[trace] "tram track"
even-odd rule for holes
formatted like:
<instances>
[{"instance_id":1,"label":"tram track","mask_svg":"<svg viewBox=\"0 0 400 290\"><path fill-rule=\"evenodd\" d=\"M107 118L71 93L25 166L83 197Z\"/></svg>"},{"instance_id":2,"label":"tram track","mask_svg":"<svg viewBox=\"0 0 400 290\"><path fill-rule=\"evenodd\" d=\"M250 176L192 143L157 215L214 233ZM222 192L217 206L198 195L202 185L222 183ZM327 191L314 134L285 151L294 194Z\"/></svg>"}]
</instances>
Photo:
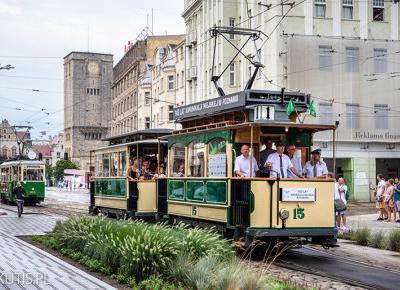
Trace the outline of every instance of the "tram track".
<instances>
[{"instance_id":1,"label":"tram track","mask_svg":"<svg viewBox=\"0 0 400 290\"><path fill-rule=\"evenodd\" d=\"M277 258L273 263L276 266L291 270L319 276L327 278L353 286L368 289L397 289L400 282L400 272L386 269L375 265L373 266L363 262L326 252L306 246L299 249L293 249L289 250Z\"/></svg>"}]
</instances>

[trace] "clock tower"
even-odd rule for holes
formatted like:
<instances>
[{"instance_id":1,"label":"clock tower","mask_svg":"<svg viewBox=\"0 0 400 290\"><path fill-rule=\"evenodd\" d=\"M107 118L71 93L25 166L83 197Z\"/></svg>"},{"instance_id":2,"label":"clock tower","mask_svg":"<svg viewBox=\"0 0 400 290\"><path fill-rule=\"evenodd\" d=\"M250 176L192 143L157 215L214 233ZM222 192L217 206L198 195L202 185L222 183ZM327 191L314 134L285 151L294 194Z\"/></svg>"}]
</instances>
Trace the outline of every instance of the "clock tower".
<instances>
[{"instance_id":1,"label":"clock tower","mask_svg":"<svg viewBox=\"0 0 400 290\"><path fill-rule=\"evenodd\" d=\"M113 56L109 54L105 54L85 52L72 52L64 58L64 143L66 155L82 169L87 171L91 170L90 165L90 151L107 144L101 140L108 136L111 122L111 90L113 70Z\"/></svg>"}]
</instances>

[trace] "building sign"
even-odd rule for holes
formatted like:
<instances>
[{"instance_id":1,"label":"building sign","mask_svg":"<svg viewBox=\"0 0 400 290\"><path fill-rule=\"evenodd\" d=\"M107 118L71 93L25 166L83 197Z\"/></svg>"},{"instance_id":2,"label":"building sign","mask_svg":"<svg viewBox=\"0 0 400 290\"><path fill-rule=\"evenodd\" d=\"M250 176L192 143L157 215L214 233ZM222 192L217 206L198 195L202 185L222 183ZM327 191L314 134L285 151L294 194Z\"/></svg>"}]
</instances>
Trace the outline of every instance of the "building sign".
<instances>
[{"instance_id":1,"label":"building sign","mask_svg":"<svg viewBox=\"0 0 400 290\"><path fill-rule=\"evenodd\" d=\"M208 157L208 176L211 177L226 177L226 154L209 154Z\"/></svg>"},{"instance_id":2,"label":"building sign","mask_svg":"<svg viewBox=\"0 0 400 290\"><path fill-rule=\"evenodd\" d=\"M237 93L204 101L185 106L179 107L174 110L174 119L178 120L186 118L209 114L213 114L217 112L239 107L244 106L246 101L244 94Z\"/></svg>"},{"instance_id":3,"label":"building sign","mask_svg":"<svg viewBox=\"0 0 400 290\"><path fill-rule=\"evenodd\" d=\"M387 141L391 140L400 139L400 134L393 134L389 132L376 132L360 131L356 131L355 134L355 139L362 140L369 140L373 139L378 140L386 139Z\"/></svg>"},{"instance_id":4,"label":"building sign","mask_svg":"<svg viewBox=\"0 0 400 290\"><path fill-rule=\"evenodd\" d=\"M280 188L281 194L281 201L291 201L296 202L303 201L314 202L316 199L316 189L314 188Z\"/></svg>"}]
</instances>

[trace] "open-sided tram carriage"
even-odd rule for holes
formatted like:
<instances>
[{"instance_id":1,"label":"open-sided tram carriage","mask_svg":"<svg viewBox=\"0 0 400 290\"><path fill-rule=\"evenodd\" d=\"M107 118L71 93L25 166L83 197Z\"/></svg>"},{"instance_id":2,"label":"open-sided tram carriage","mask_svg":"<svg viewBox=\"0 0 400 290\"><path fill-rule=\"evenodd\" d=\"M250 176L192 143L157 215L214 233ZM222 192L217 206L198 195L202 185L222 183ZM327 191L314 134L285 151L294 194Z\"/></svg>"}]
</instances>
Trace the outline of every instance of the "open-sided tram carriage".
<instances>
[{"instance_id":1,"label":"open-sided tram carriage","mask_svg":"<svg viewBox=\"0 0 400 290\"><path fill-rule=\"evenodd\" d=\"M247 178L243 179L235 177L233 170L235 158L240 154L241 144L250 144L251 152L258 162L263 140L278 141L294 144L303 166L309 158L314 133L322 131L331 131L334 145L336 125L304 124L289 120L286 114L287 105L291 99L294 103L297 113L305 113L310 103L310 96L298 93L287 94L282 92L247 90L241 92L194 104L177 108L175 112L175 119L182 124L182 129L156 140L146 140L101 149L96 152L96 161L96 176L91 208L94 212L114 209L133 217L149 216L180 220L193 225L214 226L228 236L239 238L243 237L250 242L254 237L275 240L287 240L294 238L325 245L334 245L336 233L334 219L334 179ZM145 156L145 148L151 148L158 151L150 151L157 156L158 160L163 160L167 148L167 177L149 181L139 181L130 186L124 174L124 164L132 155ZM117 164L117 176L104 176L105 163L109 173L114 172L111 164ZM126 157L119 155L118 150L129 153ZM134 154L131 148L137 148Z\"/></svg>"},{"instance_id":2,"label":"open-sided tram carriage","mask_svg":"<svg viewBox=\"0 0 400 290\"><path fill-rule=\"evenodd\" d=\"M25 189L25 196L24 201L28 204L36 204L42 202L45 197L45 163L41 161L27 160L22 160L20 161L13 161L5 162L0 165L0 193L2 202L11 203L15 201L13 194L13 189L18 181L21 182L22 187Z\"/></svg>"}]
</instances>

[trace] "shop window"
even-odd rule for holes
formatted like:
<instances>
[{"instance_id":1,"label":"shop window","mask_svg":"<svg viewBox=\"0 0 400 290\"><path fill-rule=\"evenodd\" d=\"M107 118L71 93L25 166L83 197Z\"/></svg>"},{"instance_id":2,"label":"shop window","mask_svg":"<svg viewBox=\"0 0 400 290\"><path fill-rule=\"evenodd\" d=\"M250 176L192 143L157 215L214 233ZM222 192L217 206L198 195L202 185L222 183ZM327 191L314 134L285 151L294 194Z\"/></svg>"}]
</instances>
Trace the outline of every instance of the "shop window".
<instances>
[{"instance_id":1,"label":"shop window","mask_svg":"<svg viewBox=\"0 0 400 290\"><path fill-rule=\"evenodd\" d=\"M188 176L193 177L204 177L204 161L205 155L204 157L205 149L204 151L205 145L203 142L196 141L192 141L188 146Z\"/></svg>"},{"instance_id":2,"label":"shop window","mask_svg":"<svg viewBox=\"0 0 400 290\"><path fill-rule=\"evenodd\" d=\"M173 145L172 146L170 150L170 175L174 177L184 177L185 175L185 145L181 143L177 143Z\"/></svg>"},{"instance_id":3,"label":"shop window","mask_svg":"<svg viewBox=\"0 0 400 290\"><path fill-rule=\"evenodd\" d=\"M222 138L215 138L208 143L208 177L227 177L227 168L226 145L226 141Z\"/></svg>"}]
</instances>

